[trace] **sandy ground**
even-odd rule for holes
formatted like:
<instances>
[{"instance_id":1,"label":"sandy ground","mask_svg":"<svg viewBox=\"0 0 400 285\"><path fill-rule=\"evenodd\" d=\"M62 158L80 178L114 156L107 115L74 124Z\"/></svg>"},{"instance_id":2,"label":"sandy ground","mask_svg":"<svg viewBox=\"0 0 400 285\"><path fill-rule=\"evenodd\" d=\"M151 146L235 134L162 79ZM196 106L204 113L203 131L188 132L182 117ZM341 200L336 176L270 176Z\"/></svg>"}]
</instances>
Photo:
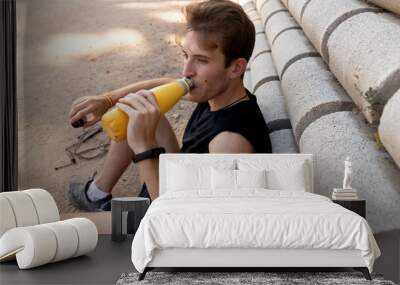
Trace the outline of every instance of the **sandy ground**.
<instances>
[{"instance_id":1,"label":"sandy ground","mask_svg":"<svg viewBox=\"0 0 400 285\"><path fill-rule=\"evenodd\" d=\"M78 97L90 95L97 95L137 81L159 77L181 77L181 62L179 50L174 41L174 33L181 24L180 8L188 1L166 1L86 0L17 0L17 44L19 152L19 189L43 188L51 192L61 212L76 212L65 196L65 189L70 182L86 181L96 171L100 171L105 155L87 160L78 157L77 164L56 171L54 168L70 161L64 149L76 142L79 135L83 133L83 129L73 129L68 122L68 115L71 103ZM140 188L137 169L132 163L112 192L115 197L137 195ZM180 101L167 115L180 141L187 121L194 107L192 103ZM102 132L81 145L80 151L108 142L107 138ZM101 149L84 154L91 157L101 153Z\"/></svg>"}]
</instances>

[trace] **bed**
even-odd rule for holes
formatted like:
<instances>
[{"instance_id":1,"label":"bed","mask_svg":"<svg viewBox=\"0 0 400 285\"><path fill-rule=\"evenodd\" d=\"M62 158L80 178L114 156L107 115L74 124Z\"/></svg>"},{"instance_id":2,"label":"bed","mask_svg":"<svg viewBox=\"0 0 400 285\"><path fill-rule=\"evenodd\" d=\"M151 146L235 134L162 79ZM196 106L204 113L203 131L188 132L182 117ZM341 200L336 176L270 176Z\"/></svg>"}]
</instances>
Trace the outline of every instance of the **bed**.
<instances>
[{"instance_id":1,"label":"bed","mask_svg":"<svg viewBox=\"0 0 400 285\"><path fill-rule=\"evenodd\" d=\"M374 261L379 256L380 252L369 226L365 219L333 202L327 197L313 193L313 157L309 154L162 154L160 158L159 170L160 176L160 196L151 204L136 233L132 245L132 262L140 274L139 280L143 279L148 271L156 268L211 267L236 268L242 271L246 268L295 267L351 267L362 271L365 277L370 280Z\"/></svg>"}]
</instances>

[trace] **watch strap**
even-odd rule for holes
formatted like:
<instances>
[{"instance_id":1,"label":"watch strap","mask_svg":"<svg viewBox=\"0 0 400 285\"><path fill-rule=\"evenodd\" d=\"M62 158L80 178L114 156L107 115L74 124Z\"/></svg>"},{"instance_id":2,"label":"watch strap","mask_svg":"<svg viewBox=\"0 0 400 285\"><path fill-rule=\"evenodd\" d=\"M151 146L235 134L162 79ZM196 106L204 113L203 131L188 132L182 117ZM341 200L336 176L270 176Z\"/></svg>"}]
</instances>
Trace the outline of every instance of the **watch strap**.
<instances>
[{"instance_id":1,"label":"watch strap","mask_svg":"<svg viewBox=\"0 0 400 285\"><path fill-rule=\"evenodd\" d=\"M137 163L143 160L156 158L159 157L160 154L165 153L166 153L166 151L164 147L156 147L158 148L153 148L137 154L136 153L134 157L132 162Z\"/></svg>"}]
</instances>

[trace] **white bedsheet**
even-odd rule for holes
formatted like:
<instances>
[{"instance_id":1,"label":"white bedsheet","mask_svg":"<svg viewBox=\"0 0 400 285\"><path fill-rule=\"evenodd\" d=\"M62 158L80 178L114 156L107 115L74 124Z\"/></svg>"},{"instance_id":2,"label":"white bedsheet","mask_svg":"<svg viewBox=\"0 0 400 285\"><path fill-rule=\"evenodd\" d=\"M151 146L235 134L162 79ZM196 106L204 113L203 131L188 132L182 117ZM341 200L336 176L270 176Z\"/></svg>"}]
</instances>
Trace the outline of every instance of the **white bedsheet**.
<instances>
[{"instance_id":1,"label":"white bedsheet","mask_svg":"<svg viewBox=\"0 0 400 285\"><path fill-rule=\"evenodd\" d=\"M174 192L164 194L155 200L149 208L139 227L132 244L132 261L136 269L141 273L152 258L155 249L175 248L268 248L337 249L359 249L371 273L374 261L381 254L370 228L365 219L354 213L341 207L323 196L304 192L257 189L240 190L240 191L213 193L200 193L196 191Z\"/></svg>"}]
</instances>

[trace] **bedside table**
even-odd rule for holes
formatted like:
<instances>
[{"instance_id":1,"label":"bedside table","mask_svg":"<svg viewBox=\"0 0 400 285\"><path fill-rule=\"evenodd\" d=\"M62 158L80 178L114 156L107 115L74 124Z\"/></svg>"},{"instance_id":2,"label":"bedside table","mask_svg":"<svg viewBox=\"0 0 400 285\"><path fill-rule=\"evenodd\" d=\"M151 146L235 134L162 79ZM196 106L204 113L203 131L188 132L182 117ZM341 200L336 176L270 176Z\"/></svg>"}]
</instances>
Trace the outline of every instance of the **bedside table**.
<instances>
[{"instance_id":1,"label":"bedside table","mask_svg":"<svg viewBox=\"0 0 400 285\"><path fill-rule=\"evenodd\" d=\"M111 236L112 241L117 241L119 242L124 240L127 238L127 234L135 234L138 228L140 223L146 212L150 204L150 199L141 197L121 197L117 198L113 198L111 201L112 230Z\"/></svg>"},{"instance_id":2,"label":"bedside table","mask_svg":"<svg viewBox=\"0 0 400 285\"><path fill-rule=\"evenodd\" d=\"M332 200L333 202L342 206L343 207L356 213L364 218L366 218L366 200L364 199L358 199L354 200Z\"/></svg>"}]
</instances>

